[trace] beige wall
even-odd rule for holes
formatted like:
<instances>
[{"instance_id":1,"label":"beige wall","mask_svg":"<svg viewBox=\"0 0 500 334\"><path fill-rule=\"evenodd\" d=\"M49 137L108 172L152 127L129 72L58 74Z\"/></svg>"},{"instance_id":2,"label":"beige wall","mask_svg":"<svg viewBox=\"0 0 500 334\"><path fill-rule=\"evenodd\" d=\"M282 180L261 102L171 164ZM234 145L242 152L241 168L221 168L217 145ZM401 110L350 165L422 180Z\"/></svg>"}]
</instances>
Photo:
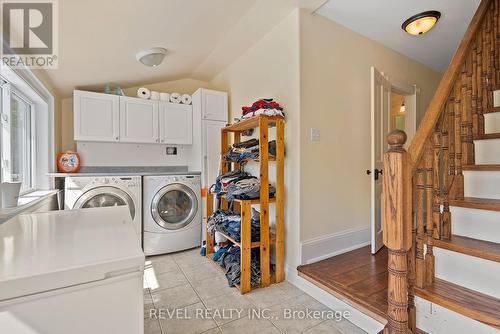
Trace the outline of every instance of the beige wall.
<instances>
[{"instance_id":1,"label":"beige wall","mask_svg":"<svg viewBox=\"0 0 500 334\"><path fill-rule=\"evenodd\" d=\"M286 263L289 268L294 268L298 265L299 257L299 168L300 155L299 146L299 115L300 111L299 72L299 53L298 26L299 12L295 10L274 28L269 33L223 71L215 77L212 83L215 87L229 92L230 100L230 118L241 116L241 106L249 105L259 98L272 97L283 105L286 115L285 141L286 145L285 176L285 195L286 211L285 215L286 229ZM269 133L272 139L273 134Z\"/></svg>"},{"instance_id":2,"label":"beige wall","mask_svg":"<svg viewBox=\"0 0 500 334\"><path fill-rule=\"evenodd\" d=\"M74 140L73 121L73 97L61 99L60 106L60 120L58 128L60 130L56 137L59 138L60 146L62 150L76 150L76 144ZM140 87L146 87L152 90L163 92L174 92L191 94L201 87L206 88L211 88L211 83L203 81L188 78L177 80L157 83L145 85ZM137 90L139 86L135 87L124 88L125 95L130 96L136 96Z\"/></svg>"},{"instance_id":3,"label":"beige wall","mask_svg":"<svg viewBox=\"0 0 500 334\"><path fill-rule=\"evenodd\" d=\"M318 15L310 15L302 11L300 17L300 37L301 115L300 204L300 233L301 241L307 240L351 229L369 227L370 201L370 179L365 172L370 166L370 67L374 66L389 76L391 80L398 83L415 84L421 89L419 115L423 113L440 80L440 74L400 54ZM310 128L321 129L321 140L317 142L310 142Z\"/></svg>"}]
</instances>

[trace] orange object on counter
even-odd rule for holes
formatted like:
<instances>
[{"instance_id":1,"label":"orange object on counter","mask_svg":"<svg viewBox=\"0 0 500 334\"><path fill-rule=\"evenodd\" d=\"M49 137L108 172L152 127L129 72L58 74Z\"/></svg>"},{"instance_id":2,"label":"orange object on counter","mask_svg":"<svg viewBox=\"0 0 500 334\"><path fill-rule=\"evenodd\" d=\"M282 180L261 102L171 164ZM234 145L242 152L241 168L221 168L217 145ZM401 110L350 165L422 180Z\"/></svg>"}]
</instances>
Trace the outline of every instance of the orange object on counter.
<instances>
[{"instance_id":1,"label":"orange object on counter","mask_svg":"<svg viewBox=\"0 0 500 334\"><path fill-rule=\"evenodd\" d=\"M59 172L68 173L75 173L79 171L80 169L81 159L80 161L80 156L77 152L71 151L67 151L63 152L60 152L57 156L57 168Z\"/></svg>"}]
</instances>

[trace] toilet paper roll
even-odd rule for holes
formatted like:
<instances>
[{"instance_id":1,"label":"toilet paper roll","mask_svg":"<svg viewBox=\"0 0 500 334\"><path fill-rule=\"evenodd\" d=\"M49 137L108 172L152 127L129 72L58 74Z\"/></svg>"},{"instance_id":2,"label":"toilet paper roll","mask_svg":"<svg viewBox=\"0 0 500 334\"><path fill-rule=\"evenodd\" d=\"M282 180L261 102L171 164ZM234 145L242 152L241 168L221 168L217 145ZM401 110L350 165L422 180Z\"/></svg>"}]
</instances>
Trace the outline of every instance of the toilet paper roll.
<instances>
[{"instance_id":1,"label":"toilet paper roll","mask_svg":"<svg viewBox=\"0 0 500 334\"><path fill-rule=\"evenodd\" d=\"M188 94L183 94L181 97L181 103L184 104L188 105L191 104L192 100L191 96Z\"/></svg>"},{"instance_id":2,"label":"toilet paper roll","mask_svg":"<svg viewBox=\"0 0 500 334\"><path fill-rule=\"evenodd\" d=\"M144 87L140 87L137 92L137 96L140 98L147 99L149 99L151 95L151 91L148 89Z\"/></svg>"},{"instance_id":3,"label":"toilet paper roll","mask_svg":"<svg viewBox=\"0 0 500 334\"><path fill-rule=\"evenodd\" d=\"M151 94L150 99L153 100L159 100L160 98L160 93L156 91L151 91Z\"/></svg>"},{"instance_id":4,"label":"toilet paper roll","mask_svg":"<svg viewBox=\"0 0 500 334\"><path fill-rule=\"evenodd\" d=\"M178 93L171 93L170 96L170 102L173 103L180 103L181 99L181 95Z\"/></svg>"},{"instance_id":5,"label":"toilet paper roll","mask_svg":"<svg viewBox=\"0 0 500 334\"><path fill-rule=\"evenodd\" d=\"M170 94L168 93L160 93L160 100L163 101L168 101L166 102L170 101Z\"/></svg>"}]
</instances>

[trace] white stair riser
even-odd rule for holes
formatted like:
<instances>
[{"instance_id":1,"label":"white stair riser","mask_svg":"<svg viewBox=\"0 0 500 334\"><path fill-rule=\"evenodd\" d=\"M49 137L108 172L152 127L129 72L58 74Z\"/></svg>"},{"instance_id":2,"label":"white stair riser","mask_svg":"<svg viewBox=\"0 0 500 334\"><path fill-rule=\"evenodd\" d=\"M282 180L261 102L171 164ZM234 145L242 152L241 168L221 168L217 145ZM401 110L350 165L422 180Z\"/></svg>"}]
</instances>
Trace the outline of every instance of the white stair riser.
<instances>
[{"instance_id":1,"label":"white stair riser","mask_svg":"<svg viewBox=\"0 0 500 334\"><path fill-rule=\"evenodd\" d=\"M487 140L474 140L475 148L475 164L500 164L500 139L491 139Z\"/></svg>"},{"instance_id":2,"label":"white stair riser","mask_svg":"<svg viewBox=\"0 0 500 334\"><path fill-rule=\"evenodd\" d=\"M453 234L487 241L500 243L500 212L496 211L474 209L458 207L450 207L451 217L451 229Z\"/></svg>"},{"instance_id":3,"label":"white stair riser","mask_svg":"<svg viewBox=\"0 0 500 334\"><path fill-rule=\"evenodd\" d=\"M435 275L436 277L479 292L492 296L496 298L500 298L500 284L495 284L500 276L500 263L479 258L456 252L434 247L435 261Z\"/></svg>"},{"instance_id":4,"label":"white stair riser","mask_svg":"<svg viewBox=\"0 0 500 334\"><path fill-rule=\"evenodd\" d=\"M484 114L484 122L485 132L487 134L496 133L500 133L500 112L495 112L497 113L490 113Z\"/></svg>"},{"instance_id":5,"label":"white stair riser","mask_svg":"<svg viewBox=\"0 0 500 334\"><path fill-rule=\"evenodd\" d=\"M417 312L417 327L429 334L457 333L492 334L498 334L498 330L490 326L457 313L447 309L439 305L430 302L419 297L415 297L415 301Z\"/></svg>"},{"instance_id":6,"label":"white stair riser","mask_svg":"<svg viewBox=\"0 0 500 334\"><path fill-rule=\"evenodd\" d=\"M470 197L491 198L500 199L500 171L464 171L464 194L466 197Z\"/></svg>"}]
</instances>

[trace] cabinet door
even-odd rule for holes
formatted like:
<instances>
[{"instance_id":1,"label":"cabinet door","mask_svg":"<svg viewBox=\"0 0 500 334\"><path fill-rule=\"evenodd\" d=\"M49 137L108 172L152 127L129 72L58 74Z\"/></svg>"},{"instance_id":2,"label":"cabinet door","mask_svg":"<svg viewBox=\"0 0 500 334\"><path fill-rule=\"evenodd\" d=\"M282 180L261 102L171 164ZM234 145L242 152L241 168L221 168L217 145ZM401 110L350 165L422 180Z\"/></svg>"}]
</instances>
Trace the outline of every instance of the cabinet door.
<instances>
[{"instance_id":1,"label":"cabinet door","mask_svg":"<svg viewBox=\"0 0 500 334\"><path fill-rule=\"evenodd\" d=\"M161 142L169 144L178 144L191 145L193 140L192 130L193 126L193 111L191 105L173 104L172 103L160 102L161 110L161 120L160 124Z\"/></svg>"},{"instance_id":2,"label":"cabinet door","mask_svg":"<svg viewBox=\"0 0 500 334\"><path fill-rule=\"evenodd\" d=\"M159 143L159 102L157 101L145 100L137 98L127 97L120 97L120 142L147 143Z\"/></svg>"},{"instance_id":3,"label":"cabinet door","mask_svg":"<svg viewBox=\"0 0 500 334\"><path fill-rule=\"evenodd\" d=\"M228 101L226 92L215 91L206 89L202 89L202 118L208 120L213 120L225 122L227 123L228 119Z\"/></svg>"},{"instance_id":4,"label":"cabinet door","mask_svg":"<svg viewBox=\"0 0 500 334\"><path fill-rule=\"evenodd\" d=\"M203 162L203 187L209 187L216 182L215 180L219 174L220 167L221 129L226 126L225 122L215 121L204 121L203 124L203 153L204 157Z\"/></svg>"},{"instance_id":5,"label":"cabinet door","mask_svg":"<svg viewBox=\"0 0 500 334\"><path fill-rule=\"evenodd\" d=\"M119 141L119 96L90 92L74 90L74 139L77 141Z\"/></svg>"}]
</instances>

